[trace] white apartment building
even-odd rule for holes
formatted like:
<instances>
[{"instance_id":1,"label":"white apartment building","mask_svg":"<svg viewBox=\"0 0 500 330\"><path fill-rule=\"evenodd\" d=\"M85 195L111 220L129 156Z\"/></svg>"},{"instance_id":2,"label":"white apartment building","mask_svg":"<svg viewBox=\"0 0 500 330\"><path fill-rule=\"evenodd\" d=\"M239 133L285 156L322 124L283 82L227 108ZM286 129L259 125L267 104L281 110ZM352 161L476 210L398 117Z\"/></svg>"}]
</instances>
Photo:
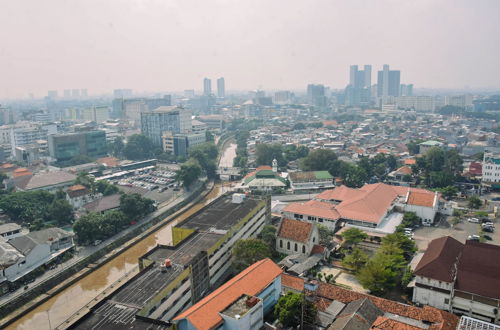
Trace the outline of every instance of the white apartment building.
<instances>
[{"instance_id":1,"label":"white apartment building","mask_svg":"<svg viewBox=\"0 0 500 330\"><path fill-rule=\"evenodd\" d=\"M482 168L482 182L487 184L496 183L500 183L500 155L494 155L493 153L484 151L484 154Z\"/></svg>"},{"instance_id":2,"label":"white apartment building","mask_svg":"<svg viewBox=\"0 0 500 330\"><path fill-rule=\"evenodd\" d=\"M401 96L396 98L395 97L396 104L399 109L413 109L416 111L427 112L435 110L435 101L433 97L429 96Z\"/></svg>"}]
</instances>

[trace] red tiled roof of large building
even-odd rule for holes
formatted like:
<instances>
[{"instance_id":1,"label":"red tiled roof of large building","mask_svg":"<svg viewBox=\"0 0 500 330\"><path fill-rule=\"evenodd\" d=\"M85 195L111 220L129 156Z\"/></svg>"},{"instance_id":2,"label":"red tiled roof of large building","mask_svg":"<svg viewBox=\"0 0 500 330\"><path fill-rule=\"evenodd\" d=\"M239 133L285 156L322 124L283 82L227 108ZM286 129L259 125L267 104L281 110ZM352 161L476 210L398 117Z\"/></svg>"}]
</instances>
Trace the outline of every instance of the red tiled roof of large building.
<instances>
[{"instance_id":1,"label":"red tiled roof of large building","mask_svg":"<svg viewBox=\"0 0 500 330\"><path fill-rule=\"evenodd\" d=\"M292 203L285 207L283 211L293 213L309 215L336 220L341 218L376 223L378 223L391 207L396 198L405 196L409 193L410 197L408 204L432 207L434 201L435 193L424 189L388 185L383 183L377 183L375 184L366 184L359 189L355 189L344 186L337 187L331 190L327 190L317 195L314 200L304 203ZM341 201L336 205L330 202L333 201Z\"/></svg>"},{"instance_id":2,"label":"red tiled roof of large building","mask_svg":"<svg viewBox=\"0 0 500 330\"><path fill-rule=\"evenodd\" d=\"M321 282L316 292L316 294L322 302L317 308L324 311L327 301L331 301L335 300L346 304L360 299L367 298L378 308L384 312L401 316L433 324L428 329L452 330L456 328L459 318L452 314L427 305L421 308L404 304L397 302L353 291L334 285ZM284 274L282 277L282 286L296 290L301 287L300 280L303 288L304 279L296 277L295 279L287 278L292 276Z\"/></svg>"},{"instance_id":3,"label":"red tiled roof of large building","mask_svg":"<svg viewBox=\"0 0 500 330\"><path fill-rule=\"evenodd\" d=\"M26 168L19 168L17 169L16 169L12 172L12 176L15 178L23 176L32 175L34 174Z\"/></svg>"},{"instance_id":4,"label":"red tiled roof of large building","mask_svg":"<svg viewBox=\"0 0 500 330\"><path fill-rule=\"evenodd\" d=\"M404 165L414 165L416 164L416 160L415 158L412 158L404 160Z\"/></svg>"},{"instance_id":5,"label":"red tiled roof of large building","mask_svg":"<svg viewBox=\"0 0 500 330\"><path fill-rule=\"evenodd\" d=\"M418 192L410 190L407 202L407 204L421 206L433 208L434 204L435 197L435 193L430 192Z\"/></svg>"},{"instance_id":6,"label":"red tiled roof of large building","mask_svg":"<svg viewBox=\"0 0 500 330\"><path fill-rule=\"evenodd\" d=\"M454 266L463 250L464 245L455 239L449 236L445 236L431 241L426 251L414 271L415 275L417 275L442 281L450 283L453 282L454 274Z\"/></svg>"},{"instance_id":7,"label":"red tiled roof of large building","mask_svg":"<svg viewBox=\"0 0 500 330\"><path fill-rule=\"evenodd\" d=\"M396 172L400 174L406 175L410 175L412 174L412 170L410 166L405 166L407 165L403 166L399 168L394 172Z\"/></svg>"},{"instance_id":8,"label":"red tiled roof of large building","mask_svg":"<svg viewBox=\"0 0 500 330\"><path fill-rule=\"evenodd\" d=\"M284 273L281 278L282 286L293 289L297 291L302 291L304 288L304 280L301 278Z\"/></svg>"},{"instance_id":9,"label":"red tiled roof of large building","mask_svg":"<svg viewBox=\"0 0 500 330\"><path fill-rule=\"evenodd\" d=\"M80 184L79 184L71 186L67 189L67 193L71 199L72 198L79 197L85 195L89 193L89 189L86 187Z\"/></svg>"},{"instance_id":10,"label":"red tiled roof of large building","mask_svg":"<svg viewBox=\"0 0 500 330\"><path fill-rule=\"evenodd\" d=\"M457 278L455 284L455 290L458 290L479 295L485 297L496 299L500 299L500 265L497 260L500 260L500 246L496 245L471 241L467 241L462 251L462 254L458 263Z\"/></svg>"},{"instance_id":11,"label":"red tiled roof of large building","mask_svg":"<svg viewBox=\"0 0 500 330\"><path fill-rule=\"evenodd\" d=\"M327 219L336 220L340 218L340 214L335 208L335 206L329 203L315 200L312 200L305 203L292 203L287 205L283 210L283 212L287 212L301 214L305 214L321 218Z\"/></svg>"},{"instance_id":12,"label":"red tiled roof of large building","mask_svg":"<svg viewBox=\"0 0 500 330\"><path fill-rule=\"evenodd\" d=\"M188 319L191 324L196 328L200 330L217 328L223 321L219 313L231 304L243 294L254 296L261 292L271 282L282 273L282 269L268 258L257 262L247 268L207 296L174 318L174 320Z\"/></svg>"},{"instance_id":13,"label":"red tiled roof of large building","mask_svg":"<svg viewBox=\"0 0 500 330\"><path fill-rule=\"evenodd\" d=\"M283 238L303 243L307 243L311 235L313 228L312 223L303 221L288 219L282 219L281 223L277 233L277 237Z\"/></svg>"}]
</instances>

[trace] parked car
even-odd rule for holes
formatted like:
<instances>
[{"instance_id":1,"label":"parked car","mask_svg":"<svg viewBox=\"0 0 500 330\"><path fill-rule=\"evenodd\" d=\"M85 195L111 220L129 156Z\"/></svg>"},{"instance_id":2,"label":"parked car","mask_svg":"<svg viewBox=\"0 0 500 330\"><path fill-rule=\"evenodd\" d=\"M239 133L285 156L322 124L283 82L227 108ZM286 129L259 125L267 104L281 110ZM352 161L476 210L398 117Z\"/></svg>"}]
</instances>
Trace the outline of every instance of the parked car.
<instances>
[{"instance_id":1,"label":"parked car","mask_svg":"<svg viewBox=\"0 0 500 330\"><path fill-rule=\"evenodd\" d=\"M488 221L488 222L483 223L482 225L483 227L487 226L491 227L495 227L493 223L493 222Z\"/></svg>"},{"instance_id":2,"label":"parked car","mask_svg":"<svg viewBox=\"0 0 500 330\"><path fill-rule=\"evenodd\" d=\"M491 236L487 235L483 235L483 236L485 239L490 241L493 240Z\"/></svg>"},{"instance_id":3,"label":"parked car","mask_svg":"<svg viewBox=\"0 0 500 330\"><path fill-rule=\"evenodd\" d=\"M478 218L468 218L467 221L473 223L478 223L480 222Z\"/></svg>"},{"instance_id":4,"label":"parked car","mask_svg":"<svg viewBox=\"0 0 500 330\"><path fill-rule=\"evenodd\" d=\"M480 236L476 235L469 235L467 238L467 240L478 241L480 240Z\"/></svg>"},{"instance_id":5,"label":"parked car","mask_svg":"<svg viewBox=\"0 0 500 330\"><path fill-rule=\"evenodd\" d=\"M481 229L485 232L493 233L495 231L494 228L494 227L489 226L485 226Z\"/></svg>"}]
</instances>

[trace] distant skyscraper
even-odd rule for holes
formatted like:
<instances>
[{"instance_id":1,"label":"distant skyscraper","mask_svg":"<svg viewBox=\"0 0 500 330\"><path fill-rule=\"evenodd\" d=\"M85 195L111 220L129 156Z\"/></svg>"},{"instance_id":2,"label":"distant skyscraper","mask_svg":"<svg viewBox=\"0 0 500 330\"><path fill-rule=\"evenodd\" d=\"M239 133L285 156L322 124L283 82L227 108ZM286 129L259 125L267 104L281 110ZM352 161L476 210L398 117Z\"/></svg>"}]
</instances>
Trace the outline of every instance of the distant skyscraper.
<instances>
[{"instance_id":1,"label":"distant skyscraper","mask_svg":"<svg viewBox=\"0 0 500 330\"><path fill-rule=\"evenodd\" d=\"M80 96L80 90L78 89L73 89L71 93L72 97L75 98L79 98Z\"/></svg>"},{"instance_id":2,"label":"distant skyscraper","mask_svg":"<svg viewBox=\"0 0 500 330\"><path fill-rule=\"evenodd\" d=\"M204 95L208 95L212 94L211 85L211 79L208 78L204 78L203 84L204 88Z\"/></svg>"},{"instance_id":3,"label":"distant skyscraper","mask_svg":"<svg viewBox=\"0 0 500 330\"><path fill-rule=\"evenodd\" d=\"M113 92L114 98L130 98L132 95L132 89L115 89Z\"/></svg>"},{"instance_id":4,"label":"distant skyscraper","mask_svg":"<svg viewBox=\"0 0 500 330\"><path fill-rule=\"evenodd\" d=\"M371 95L371 65L365 65L363 70L358 70L358 65L351 65L350 70L350 82L345 91L345 104L353 106L366 105L370 103Z\"/></svg>"},{"instance_id":5,"label":"distant skyscraper","mask_svg":"<svg viewBox=\"0 0 500 330\"><path fill-rule=\"evenodd\" d=\"M225 96L225 81L223 77L217 79L217 96L221 98L224 98Z\"/></svg>"},{"instance_id":6,"label":"distant skyscraper","mask_svg":"<svg viewBox=\"0 0 500 330\"><path fill-rule=\"evenodd\" d=\"M57 90L52 90L48 91L47 95L49 99L56 99L58 97L58 93Z\"/></svg>"},{"instance_id":7,"label":"distant skyscraper","mask_svg":"<svg viewBox=\"0 0 500 330\"><path fill-rule=\"evenodd\" d=\"M69 99L67 98L71 98L71 90L67 89L65 89L64 92L64 98Z\"/></svg>"},{"instance_id":8,"label":"distant skyscraper","mask_svg":"<svg viewBox=\"0 0 500 330\"><path fill-rule=\"evenodd\" d=\"M188 98L193 98L195 95L195 91L192 89L188 90L184 90L184 96Z\"/></svg>"},{"instance_id":9,"label":"distant skyscraper","mask_svg":"<svg viewBox=\"0 0 500 330\"><path fill-rule=\"evenodd\" d=\"M413 96L413 84L401 84L400 87L400 96Z\"/></svg>"},{"instance_id":10,"label":"distant skyscraper","mask_svg":"<svg viewBox=\"0 0 500 330\"><path fill-rule=\"evenodd\" d=\"M289 91L279 91L274 93L274 103L279 104L289 104L291 101L292 97L292 93Z\"/></svg>"},{"instance_id":11,"label":"distant skyscraper","mask_svg":"<svg viewBox=\"0 0 500 330\"><path fill-rule=\"evenodd\" d=\"M80 93L81 97L85 97L84 98L88 97L88 93L87 89L81 89Z\"/></svg>"},{"instance_id":12,"label":"distant skyscraper","mask_svg":"<svg viewBox=\"0 0 500 330\"><path fill-rule=\"evenodd\" d=\"M320 107L326 106L326 102L325 89L324 85L318 84L310 84L307 87L308 104L312 105Z\"/></svg>"},{"instance_id":13,"label":"distant skyscraper","mask_svg":"<svg viewBox=\"0 0 500 330\"><path fill-rule=\"evenodd\" d=\"M377 96L382 97L394 96L395 97L399 96L400 90L400 70L390 70L389 65L385 64L382 71L378 71L377 88Z\"/></svg>"}]
</instances>

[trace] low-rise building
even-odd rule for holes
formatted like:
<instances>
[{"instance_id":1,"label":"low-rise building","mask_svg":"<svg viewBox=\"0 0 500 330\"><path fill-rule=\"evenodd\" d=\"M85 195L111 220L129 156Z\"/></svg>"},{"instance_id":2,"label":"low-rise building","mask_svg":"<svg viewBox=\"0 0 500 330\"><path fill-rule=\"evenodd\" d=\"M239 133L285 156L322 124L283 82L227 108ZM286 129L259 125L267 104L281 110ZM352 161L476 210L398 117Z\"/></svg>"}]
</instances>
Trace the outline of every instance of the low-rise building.
<instances>
[{"instance_id":1,"label":"low-rise building","mask_svg":"<svg viewBox=\"0 0 500 330\"><path fill-rule=\"evenodd\" d=\"M291 203L282 210L283 217L294 219L322 223L333 230L337 228L340 220L348 226L353 226L368 232L384 234L392 233L402 220L403 211L414 212L421 218L424 225L430 225L434 222L435 216L439 211L450 215L451 209L440 197L438 193L422 189L389 185L381 183L367 184L358 189L341 186L331 190L327 190L317 195L313 200L303 203Z\"/></svg>"},{"instance_id":2,"label":"low-rise building","mask_svg":"<svg viewBox=\"0 0 500 330\"><path fill-rule=\"evenodd\" d=\"M464 244L448 236L432 240L414 272L416 277L412 300L416 303L431 306L455 313L455 314L467 316L500 325L500 267L497 261L500 260L500 247L495 245L476 242L469 240Z\"/></svg>"},{"instance_id":3,"label":"low-rise building","mask_svg":"<svg viewBox=\"0 0 500 330\"><path fill-rule=\"evenodd\" d=\"M482 185L489 186L493 188L500 188L500 155L495 155L489 152L485 152L482 165Z\"/></svg>"},{"instance_id":4,"label":"low-rise building","mask_svg":"<svg viewBox=\"0 0 500 330\"><path fill-rule=\"evenodd\" d=\"M296 193L312 191L328 189L334 188L333 177L328 171L309 171L305 172L304 171L300 172L290 172L288 178L290 182L290 187L293 192Z\"/></svg>"},{"instance_id":5,"label":"low-rise building","mask_svg":"<svg viewBox=\"0 0 500 330\"><path fill-rule=\"evenodd\" d=\"M277 173L277 164L273 164L273 167L269 166L259 166L256 170L249 173L245 176L239 186L235 188L248 191L257 191L270 192L277 191L287 188L286 180ZM272 162L275 163L276 159Z\"/></svg>"},{"instance_id":6,"label":"low-rise building","mask_svg":"<svg viewBox=\"0 0 500 330\"><path fill-rule=\"evenodd\" d=\"M207 296L174 318L174 323L179 330L196 329L223 329L227 330L246 329L260 329L264 324L264 314L270 310L276 303L280 296L282 269L269 259L263 259L250 266Z\"/></svg>"},{"instance_id":7,"label":"low-rise building","mask_svg":"<svg viewBox=\"0 0 500 330\"><path fill-rule=\"evenodd\" d=\"M65 252L74 247L73 238L74 234L58 228L48 228L38 231L31 232L25 235L18 236L7 241L2 238L3 241L0 245L0 256L4 256L0 260L0 282L6 281L13 282L23 277L39 267L48 263L55 258Z\"/></svg>"},{"instance_id":8,"label":"low-rise building","mask_svg":"<svg viewBox=\"0 0 500 330\"><path fill-rule=\"evenodd\" d=\"M39 190L55 191L60 189L64 190L74 184L77 177L76 175L65 171L53 171L49 172L43 172L37 173L33 175L24 175L20 177L14 178L9 181L8 186L17 188L16 190L24 191Z\"/></svg>"},{"instance_id":9,"label":"low-rise building","mask_svg":"<svg viewBox=\"0 0 500 330\"><path fill-rule=\"evenodd\" d=\"M15 223L6 223L0 225L0 236L7 240L17 237L22 235L21 231L22 227L19 225Z\"/></svg>"},{"instance_id":10,"label":"low-rise building","mask_svg":"<svg viewBox=\"0 0 500 330\"><path fill-rule=\"evenodd\" d=\"M276 250L281 253L287 254L299 254L309 256L314 247L319 241L319 234L315 223L289 219L283 219L277 231L276 244Z\"/></svg>"},{"instance_id":11,"label":"low-rise building","mask_svg":"<svg viewBox=\"0 0 500 330\"><path fill-rule=\"evenodd\" d=\"M74 185L69 187L66 191L66 198L73 208L77 209L99 197L91 192L88 188L82 185L78 184L79 185Z\"/></svg>"}]
</instances>

